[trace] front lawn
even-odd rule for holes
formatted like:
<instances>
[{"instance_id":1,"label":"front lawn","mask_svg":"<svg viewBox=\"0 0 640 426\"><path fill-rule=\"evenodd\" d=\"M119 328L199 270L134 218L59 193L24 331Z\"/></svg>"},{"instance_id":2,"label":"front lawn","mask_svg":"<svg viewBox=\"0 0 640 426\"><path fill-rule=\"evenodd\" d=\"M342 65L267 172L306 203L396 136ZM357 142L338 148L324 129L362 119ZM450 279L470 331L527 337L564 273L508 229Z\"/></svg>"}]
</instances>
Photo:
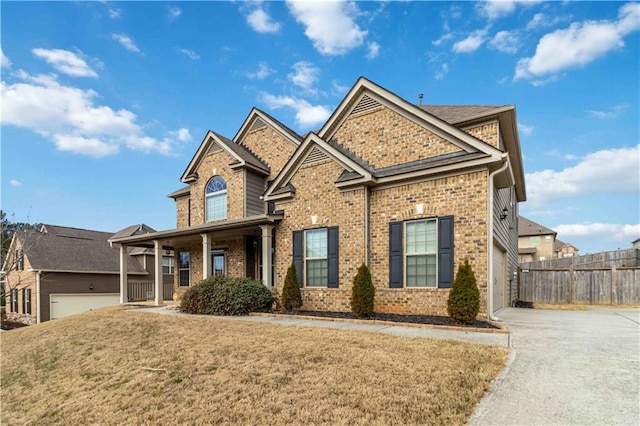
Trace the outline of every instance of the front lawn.
<instances>
[{"instance_id":1,"label":"front lawn","mask_svg":"<svg viewBox=\"0 0 640 426\"><path fill-rule=\"evenodd\" d=\"M137 312L120 308L111 308L1 333L1 424L66 424L333 424L465 424L492 380L503 367L507 356L507 349L451 341L397 337L375 333L296 327L211 318L177 317Z\"/></svg>"}]
</instances>

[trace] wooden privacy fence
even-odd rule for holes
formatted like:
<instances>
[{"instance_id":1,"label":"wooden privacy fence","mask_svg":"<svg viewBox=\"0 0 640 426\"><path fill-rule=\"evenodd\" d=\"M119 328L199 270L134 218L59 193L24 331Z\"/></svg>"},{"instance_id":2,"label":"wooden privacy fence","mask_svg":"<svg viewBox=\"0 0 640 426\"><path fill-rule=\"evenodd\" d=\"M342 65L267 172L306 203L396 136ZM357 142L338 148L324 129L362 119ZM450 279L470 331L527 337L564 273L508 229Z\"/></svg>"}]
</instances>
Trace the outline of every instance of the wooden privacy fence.
<instances>
[{"instance_id":1,"label":"wooden privacy fence","mask_svg":"<svg viewBox=\"0 0 640 426\"><path fill-rule=\"evenodd\" d=\"M640 305L640 267L631 267L587 269L580 269L571 267L566 269L528 269L522 268L519 272L518 300L529 302L548 303L605 304Z\"/></svg>"},{"instance_id":2,"label":"wooden privacy fence","mask_svg":"<svg viewBox=\"0 0 640 426\"><path fill-rule=\"evenodd\" d=\"M155 293L155 285L153 281L128 281L128 297L129 301L134 301L153 300ZM163 282L163 300L173 300L174 287L172 282Z\"/></svg>"}]
</instances>

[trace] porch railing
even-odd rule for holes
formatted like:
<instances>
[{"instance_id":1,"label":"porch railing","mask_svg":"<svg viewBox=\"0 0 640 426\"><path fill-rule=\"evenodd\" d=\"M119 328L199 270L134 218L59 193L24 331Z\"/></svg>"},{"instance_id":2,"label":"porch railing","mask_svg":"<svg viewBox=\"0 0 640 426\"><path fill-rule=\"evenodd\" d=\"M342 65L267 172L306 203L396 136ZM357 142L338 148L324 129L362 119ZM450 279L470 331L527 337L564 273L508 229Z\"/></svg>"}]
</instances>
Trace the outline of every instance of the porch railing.
<instances>
[{"instance_id":1,"label":"porch railing","mask_svg":"<svg viewBox=\"0 0 640 426\"><path fill-rule=\"evenodd\" d=\"M155 292L155 285L153 281L128 281L128 297L129 301L140 301L153 300ZM163 300L173 300L174 286L172 282L163 282Z\"/></svg>"}]
</instances>

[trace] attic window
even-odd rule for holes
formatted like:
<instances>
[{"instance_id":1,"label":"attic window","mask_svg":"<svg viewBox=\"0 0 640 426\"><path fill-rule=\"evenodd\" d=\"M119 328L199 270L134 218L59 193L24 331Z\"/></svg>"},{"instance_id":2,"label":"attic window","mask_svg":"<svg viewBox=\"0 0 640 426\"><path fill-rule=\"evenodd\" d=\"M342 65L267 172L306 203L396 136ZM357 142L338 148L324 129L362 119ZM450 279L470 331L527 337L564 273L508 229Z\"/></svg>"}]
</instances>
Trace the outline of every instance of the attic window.
<instances>
[{"instance_id":1,"label":"attic window","mask_svg":"<svg viewBox=\"0 0 640 426\"><path fill-rule=\"evenodd\" d=\"M262 128L266 126L266 124L261 120L257 118L250 127L249 132L253 132L254 131Z\"/></svg>"},{"instance_id":2,"label":"attic window","mask_svg":"<svg viewBox=\"0 0 640 426\"><path fill-rule=\"evenodd\" d=\"M360 101L355 107L352 111L352 114L355 114L369 110L370 110L378 107L382 105L377 101L365 94Z\"/></svg>"}]
</instances>

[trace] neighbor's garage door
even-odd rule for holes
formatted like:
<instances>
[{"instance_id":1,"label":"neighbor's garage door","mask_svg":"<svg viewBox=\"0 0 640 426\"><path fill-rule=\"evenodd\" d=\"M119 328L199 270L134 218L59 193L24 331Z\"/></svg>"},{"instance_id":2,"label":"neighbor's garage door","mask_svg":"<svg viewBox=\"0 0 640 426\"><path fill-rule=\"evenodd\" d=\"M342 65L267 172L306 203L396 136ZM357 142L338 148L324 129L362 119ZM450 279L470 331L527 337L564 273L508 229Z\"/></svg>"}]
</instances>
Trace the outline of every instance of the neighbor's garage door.
<instances>
[{"instance_id":1,"label":"neighbor's garage door","mask_svg":"<svg viewBox=\"0 0 640 426\"><path fill-rule=\"evenodd\" d=\"M119 305L119 294L114 294L54 294L50 296L50 319L56 319L104 307Z\"/></svg>"}]
</instances>

